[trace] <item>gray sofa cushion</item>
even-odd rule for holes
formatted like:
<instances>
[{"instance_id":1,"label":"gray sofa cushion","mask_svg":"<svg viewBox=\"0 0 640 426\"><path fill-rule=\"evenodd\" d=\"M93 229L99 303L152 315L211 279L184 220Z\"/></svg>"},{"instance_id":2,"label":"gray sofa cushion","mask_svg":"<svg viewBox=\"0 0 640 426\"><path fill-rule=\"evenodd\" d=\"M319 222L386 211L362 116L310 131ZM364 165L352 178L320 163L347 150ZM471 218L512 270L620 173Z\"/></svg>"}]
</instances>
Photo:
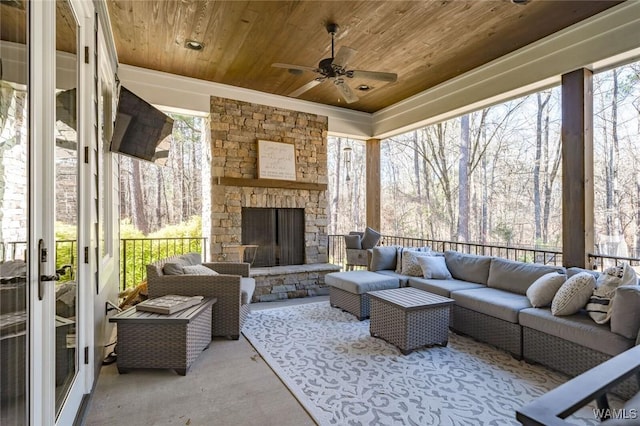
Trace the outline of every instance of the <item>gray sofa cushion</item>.
<instances>
[{"instance_id":1,"label":"gray sofa cushion","mask_svg":"<svg viewBox=\"0 0 640 426\"><path fill-rule=\"evenodd\" d=\"M589 273L595 277L597 281L600 274L598 271L593 271L593 270L576 267L571 267L566 270L568 278L573 277L572 276L582 272L585 272Z\"/></svg>"},{"instance_id":2,"label":"gray sofa cushion","mask_svg":"<svg viewBox=\"0 0 640 426\"><path fill-rule=\"evenodd\" d=\"M429 279L414 277L409 277L408 281L408 285L425 291L446 297L450 297L450 294L455 291L479 288L486 288L481 284L453 279L444 280L438 279Z\"/></svg>"},{"instance_id":3,"label":"gray sofa cushion","mask_svg":"<svg viewBox=\"0 0 640 426\"><path fill-rule=\"evenodd\" d=\"M372 271L388 270L392 271L395 270L397 259L397 246L380 246L372 248L371 260L369 268Z\"/></svg>"},{"instance_id":4,"label":"gray sofa cushion","mask_svg":"<svg viewBox=\"0 0 640 426\"><path fill-rule=\"evenodd\" d=\"M640 286L635 285L629 286L621 286L616 289L612 304L612 313L610 321L610 325L611 331L629 339L636 340L640 327L640 292Z\"/></svg>"},{"instance_id":5,"label":"gray sofa cushion","mask_svg":"<svg viewBox=\"0 0 640 426\"><path fill-rule=\"evenodd\" d=\"M406 287L408 284L408 279L411 278L411 277L398 273L392 270L378 270L380 271L376 271L376 273L398 279L400 287Z\"/></svg>"},{"instance_id":6,"label":"gray sofa cushion","mask_svg":"<svg viewBox=\"0 0 640 426\"><path fill-rule=\"evenodd\" d=\"M633 346L635 340L627 339L610 331L608 325L597 324L587 316L585 311L569 316L553 316L549 308L533 308L522 310L519 315L519 321L522 326L543 332L594 350L614 356Z\"/></svg>"},{"instance_id":7,"label":"gray sofa cushion","mask_svg":"<svg viewBox=\"0 0 640 426\"><path fill-rule=\"evenodd\" d=\"M241 304L244 305L251 302L252 297L254 293L256 285L254 278L242 277L240 282L241 294Z\"/></svg>"},{"instance_id":8,"label":"gray sofa cushion","mask_svg":"<svg viewBox=\"0 0 640 426\"><path fill-rule=\"evenodd\" d=\"M564 273L565 271L563 267L550 266L539 264L515 261L499 258L492 258L489 270L489 274L487 283L488 287L500 289L524 295L531 284L543 275L553 272L557 272Z\"/></svg>"},{"instance_id":9,"label":"gray sofa cushion","mask_svg":"<svg viewBox=\"0 0 640 426\"><path fill-rule=\"evenodd\" d=\"M486 285L489 274L489 269L491 261L491 257L459 253L455 251L445 251L444 254L447 268L455 279Z\"/></svg>"},{"instance_id":10,"label":"gray sofa cushion","mask_svg":"<svg viewBox=\"0 0 640 426\"><path fill-rule=\"evenodd\" d=\"M329 273L325 277L325 283L333 287L355 294L362 294L371 291L394 288L399 288L399 279L369 271L348 271L342 272Z\"/></svg>"},{"instance_id":11,"label":"gray sofa cushion","mask_svg":"<svg viewBox=\"0 0 640 426\"><path fill-rule=\"evenodd\" d=\"M526 296L498 289L497 288L483 288L464 290L452 292L450 297L455 300L456 305L497 318L514 323L518 323L518 315L520 310L532 307Z\"/></svg>"},{"instance_id":12,"label":"gray sofa cushion","mask_svg":"<svg viewBox=\"0 0 640 426\"><path fill-rule=\"evenodd\" d=\"M189 264L187 265L197 265L202 264L202 257L200 253L187 253L180 256L183 259Z\"/></svg>"}]
</instances>

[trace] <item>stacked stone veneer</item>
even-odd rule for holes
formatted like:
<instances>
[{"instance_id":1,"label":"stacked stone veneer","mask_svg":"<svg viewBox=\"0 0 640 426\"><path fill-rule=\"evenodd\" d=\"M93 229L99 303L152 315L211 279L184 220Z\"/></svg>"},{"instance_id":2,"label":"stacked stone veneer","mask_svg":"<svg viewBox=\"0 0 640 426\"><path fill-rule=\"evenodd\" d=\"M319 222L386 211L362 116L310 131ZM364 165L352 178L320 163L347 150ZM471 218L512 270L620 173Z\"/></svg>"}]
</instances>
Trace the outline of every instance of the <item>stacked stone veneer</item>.
<instances>
[{"instance_id":1,"label":"stacked stone veneer","mask_svg":"<svg viewBox=\"0 0 640 426\"><path fill-rule=\"evenodd\" d=\"M305 219L305 264L327 263L328 259L327 246L327 229L328 221L326 191L294 188L253 187L250 181L245 181L247 186L240 186L219 184L218 177L233 178L257 179L257 140L265 140L294 144L296 160L296 182L320 184L327 184L327 117L290 110L217 97L211 97L211 166L212 183L211 212L211 252L213 260L221 259L225 252L223 246L241 242L241 213L243 207L266 208L303 208ZM256 291L256 298L272 293L274 287L282 287L282 278L277 283L261 280ZM299 292L283 292L278 298L313 294L313 291ZM325 285L322 278L319 285Z\"/></svg>"}]
</instances>

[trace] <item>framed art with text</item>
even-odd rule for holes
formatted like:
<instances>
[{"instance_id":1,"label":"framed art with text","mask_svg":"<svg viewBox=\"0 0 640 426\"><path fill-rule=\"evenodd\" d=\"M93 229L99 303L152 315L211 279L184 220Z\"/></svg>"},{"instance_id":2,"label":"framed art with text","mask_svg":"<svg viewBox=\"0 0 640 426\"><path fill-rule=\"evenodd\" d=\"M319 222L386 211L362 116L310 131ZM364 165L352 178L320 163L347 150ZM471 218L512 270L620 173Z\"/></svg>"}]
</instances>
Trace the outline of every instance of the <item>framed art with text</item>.
<instances>
[{"instance_id":1,"label":"framed art with text","mask_svg":"<svg viewBox=\"0 0 640 426\"><path fill-rule=\"evenodd\" d=\"M296 167L295 148L294 144L262 140L258 140L258 178L286 180L292 181L296 181Z\"/></svg>"}]
</instances>

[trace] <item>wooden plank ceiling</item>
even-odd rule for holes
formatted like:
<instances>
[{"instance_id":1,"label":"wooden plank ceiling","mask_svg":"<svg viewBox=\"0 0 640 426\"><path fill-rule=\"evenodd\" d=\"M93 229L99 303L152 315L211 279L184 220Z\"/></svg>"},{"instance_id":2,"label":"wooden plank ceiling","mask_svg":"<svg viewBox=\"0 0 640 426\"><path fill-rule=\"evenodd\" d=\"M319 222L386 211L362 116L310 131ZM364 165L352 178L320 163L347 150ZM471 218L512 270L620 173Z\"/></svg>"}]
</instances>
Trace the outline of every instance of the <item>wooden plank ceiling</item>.
<instances>
[{"instance_id":1,"label":"wooden plank ceiling","mask_svg":"<svg viewBox=\"0 0 640 426\"><path fill-rule=\"evenodd\" d=\"M281 95L287 95L315 78L313 71L296 75L270 65L276 62L316 67L321 59L331 57L331 39L325 28L327 23L337 23L341 28L336 37L336 50L345 45L358 51L348 65L349 69L391 72L399 75L394 83L348 79L351 88L366 83L374 88L365 92L355 90L360 100L348 105L327 80L297 98L367 112L375 112L515 50L620 3L620 1L577 0L563 1L534 0L522 5L506 0L402 1L230 1L106 0L120 63ZM205 45L199 52L185 48L186 40L197 40Z\"/></svg>"}]
</instances>

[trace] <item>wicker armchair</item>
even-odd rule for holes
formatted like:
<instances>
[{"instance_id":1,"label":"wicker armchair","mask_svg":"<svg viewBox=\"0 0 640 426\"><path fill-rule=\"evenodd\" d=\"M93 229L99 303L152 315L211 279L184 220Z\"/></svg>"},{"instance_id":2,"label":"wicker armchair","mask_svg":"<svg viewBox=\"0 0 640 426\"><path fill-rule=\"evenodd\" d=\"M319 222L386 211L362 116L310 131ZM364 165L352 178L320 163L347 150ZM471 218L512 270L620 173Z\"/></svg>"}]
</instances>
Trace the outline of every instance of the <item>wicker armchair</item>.
<instances>
[{"instance_id":1,"label":"wicker armchair","mask_svg":"<svg viewBox=\"0 0 640 426\"><path fill-rule=\"evenodd\" d=\"M248 315L251 293L243 302L241 286L243 281L253 281L249 276L250 263L215 262L202 264L220 273L217 275L164 275L163 266L167 263L175 261L175 258L168 258L147 266L147 281L149 298L154 298L169 294L192 296L217 297L217 302L213 305L212 316L212 337L225 337L238 340L242 327Z\"/></svg>"}]
</instances>

